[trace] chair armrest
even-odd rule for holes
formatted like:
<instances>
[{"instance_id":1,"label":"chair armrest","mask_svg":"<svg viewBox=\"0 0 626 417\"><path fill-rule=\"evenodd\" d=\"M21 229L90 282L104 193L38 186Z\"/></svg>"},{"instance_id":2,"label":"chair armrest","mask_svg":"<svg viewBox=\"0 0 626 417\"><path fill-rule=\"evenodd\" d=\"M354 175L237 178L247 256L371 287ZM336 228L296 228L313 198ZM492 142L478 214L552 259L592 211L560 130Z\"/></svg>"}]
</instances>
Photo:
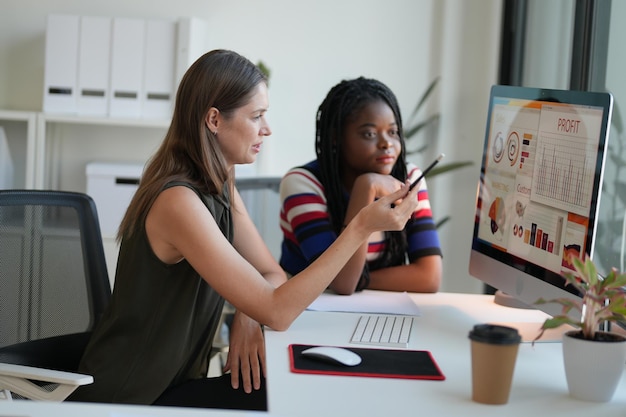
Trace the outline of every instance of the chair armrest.
<instances>
[{"instance_id":1,"label":"chair armrest","mask_svg":"<svg viewBox=\"0 0 626 417\"><path fill-rule=\"evenodd\" d=\"M60 371L46 369L14 364L0 363L0 390L8 390L22 396L33 400L54 401L62 401L66 398L79 386L93 383L93 377L89 375ZM57 385L52 389L40 386L31 381L38 381Z\"/></svg>"}]
</instances>

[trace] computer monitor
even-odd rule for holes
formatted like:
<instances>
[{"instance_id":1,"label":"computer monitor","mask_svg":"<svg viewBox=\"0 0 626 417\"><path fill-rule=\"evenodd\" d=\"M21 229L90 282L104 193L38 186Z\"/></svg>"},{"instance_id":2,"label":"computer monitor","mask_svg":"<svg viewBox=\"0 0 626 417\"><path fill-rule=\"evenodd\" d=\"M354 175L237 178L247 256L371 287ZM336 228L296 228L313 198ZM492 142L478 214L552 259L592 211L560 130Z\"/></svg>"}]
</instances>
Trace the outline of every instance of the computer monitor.
<instances>
[{"instance_id":1,"label":"computer monitor","mask_svg":"<svg viewBox=\"0 0 626 417\"><path fill-rule=\"evenodd\" d=\"M613 99L609 93L570 91L496 85L491 88L481 168L477 194L475 220L468 272L474 277L520 301L522 305L539 308L551 315L561 314L561 306L556 304L534 305L539 298L580 297L574 288L566 285L561 273L574 270L568 262L568 254L588 254L593 258L595 234Z\"/></svg>"}]
</instances>

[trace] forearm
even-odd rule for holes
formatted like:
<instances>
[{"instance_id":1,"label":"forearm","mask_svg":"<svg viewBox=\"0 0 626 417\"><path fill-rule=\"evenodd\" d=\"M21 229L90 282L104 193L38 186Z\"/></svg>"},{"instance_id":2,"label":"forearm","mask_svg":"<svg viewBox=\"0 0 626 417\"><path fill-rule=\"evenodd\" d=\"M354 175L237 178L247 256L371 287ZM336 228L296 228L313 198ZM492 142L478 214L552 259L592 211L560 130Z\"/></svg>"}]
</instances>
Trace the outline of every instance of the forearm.
<instances>
[{"instance_id":1,"label":"forearm","mask_svg":"<svg viewBox=\"0 0 626 417\"><path fill-rule=\"evenodd\" d=\"M354 293L361 277L366 260L368 245L365 241L357 250L331 283L329 287L338 294L347 295ZM344 224L348 224L362 208L374 201L375 195L373 189L365 186L363 190L357 191L355 187L351 196L345 215Z\"/></svg>"},{"instance_id":2,"label":"forearm","mask_svg":"<svg viewBox=\"0 0 626 417\"><path fill-rule=\"evenodd\" d=\"M286 274L281 270L280 272L276 271L264 273L262 275L274 288L278 287L287 281ZM242 320L255 321L251 318L238 310L236 310L236 315Z\"/></svg>"},{"instance_id":3,"label":"forearm","mask_svg":"<svg viewBox=\"0 0 626 417\"><path fill-rule=\"evenodd\" d=\"M359 282L366 261L367 247L367 243L363 243L357 250L331 283L329 287L336 293L342 295L350 295L354 292Z\"/></svg>"},{"instance_id":4,"label":"forearm","mask_svg":"<svg viewBox=\"0 0 626 417\"><path fill-rule=\"evenodd\" d=\"M273 288L268 284L259 289L255 294L245 294L249 301L255 300L255 304L259 304L258 300L267 300L262 305L272 307L268 309L256 309L257 314L252 316L261 318L264 323L276 330L286 330L300 313L310 305L326 288L362 244L366 243L368 236L375 232L385 230L401 230L415 209L416 203L416 189L406 194L409 185L405 185L395 193L384 197L362 209L352 220L328 249L307 268L290 279L278 288ZM255 305L249 304L250 310L255 310ZM400 202L392 206L392 202Z\"/></svg>"},{"instance_id":5,"label":"forearm","mask_svg":"<svg viewBox=\"0 0 626 417\"><path fill-rule=\"evenodd\" d=\"M434 255L423 258L416 263L385 268L374 271L370 271L370 283L368 287L370 289L393 291L403 291L425 293L432 293L438 291L441 283L441 257Z\"/></svg>"},{"instance_id":6,"label":"forearm","mask_svg":"<svg viewBox=\"0 0 626 417\"><path fill-rule=\"evenodd\" d=\"M366 228L352 221L346 229L328 249L307 268L287 281L273 292L274 300L271 304L283 306L281 316L273 318L274 325L269 326L277 330L285 330L295 318L325 290L347 261L362 244L368 234Z\"/></svg>"},{"instance_id":7,"label":"forearm","mask_svg":"<svg viewBox=\"0 0 626 417\"><path fill-rule=\"evenodd\" d=\"M275 271L264 273L262 273L263 277L271 284L275 287L278 287L287 281L287 278L285 272L281 270L282 271Z\"/></svg>"}]
</instances>

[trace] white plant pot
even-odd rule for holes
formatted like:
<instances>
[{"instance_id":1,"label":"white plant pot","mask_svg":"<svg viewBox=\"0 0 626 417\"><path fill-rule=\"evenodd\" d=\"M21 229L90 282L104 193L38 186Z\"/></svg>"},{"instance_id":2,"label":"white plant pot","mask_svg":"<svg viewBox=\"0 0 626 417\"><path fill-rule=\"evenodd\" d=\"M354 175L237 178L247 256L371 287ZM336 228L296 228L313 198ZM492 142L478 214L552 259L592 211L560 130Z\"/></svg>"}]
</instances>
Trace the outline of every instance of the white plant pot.
<instances>
[{"instance_id":1,"label":"white plant pot","mask_svg":"<svg viewBox=\"0 0 626 417\"><path fill-rule=\"evenodd\" d=\"M579 400L598 402L607 402L611 400L623 373L626 361L626 337L622 341L608 342L586 340L570 336L579 331L570 331L563 334L563 355L566 378L570 396Z\"/></svg>"}]
</instances>

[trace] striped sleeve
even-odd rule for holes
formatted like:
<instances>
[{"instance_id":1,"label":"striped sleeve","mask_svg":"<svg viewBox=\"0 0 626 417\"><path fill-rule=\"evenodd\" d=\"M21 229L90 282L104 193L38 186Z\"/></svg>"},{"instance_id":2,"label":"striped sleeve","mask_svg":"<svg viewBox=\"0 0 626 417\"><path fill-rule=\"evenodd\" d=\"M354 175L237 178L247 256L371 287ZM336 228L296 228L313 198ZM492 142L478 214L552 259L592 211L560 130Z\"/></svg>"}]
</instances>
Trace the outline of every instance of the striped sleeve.
<instances>
[{"instance_id":1,"label":"striped sleeve","mask_svg":"<svg viewBox=\"0 0 626 417\"><path fill-rule=\"evenodd\" d=\"M418 205L413 215L406 226L408 249L408 257L410 262L424 256L433 255L438 255L442 256L441 247L432 212L428 195L426 180L422 179L418 185ZM421 170L412 164L407 164L407 170L410 181L413 181L421 175Z\"/></svg>"},{"instance_id":2,"label":"striped sleeve","mask_svg":"<svg viewBox=\"0 0 626 417\"><path fill-rule=\"evenodd\" d=\"M290 274L296 274L305 268L333 243L337 236L330 223L324 189L318 179L308 170L304 168L293 168L282 179L280 187L280 196L282 204L280 215L280 226L283 233L283 238L280 261L281 266Z\"/></svg>"}]
</instances>

